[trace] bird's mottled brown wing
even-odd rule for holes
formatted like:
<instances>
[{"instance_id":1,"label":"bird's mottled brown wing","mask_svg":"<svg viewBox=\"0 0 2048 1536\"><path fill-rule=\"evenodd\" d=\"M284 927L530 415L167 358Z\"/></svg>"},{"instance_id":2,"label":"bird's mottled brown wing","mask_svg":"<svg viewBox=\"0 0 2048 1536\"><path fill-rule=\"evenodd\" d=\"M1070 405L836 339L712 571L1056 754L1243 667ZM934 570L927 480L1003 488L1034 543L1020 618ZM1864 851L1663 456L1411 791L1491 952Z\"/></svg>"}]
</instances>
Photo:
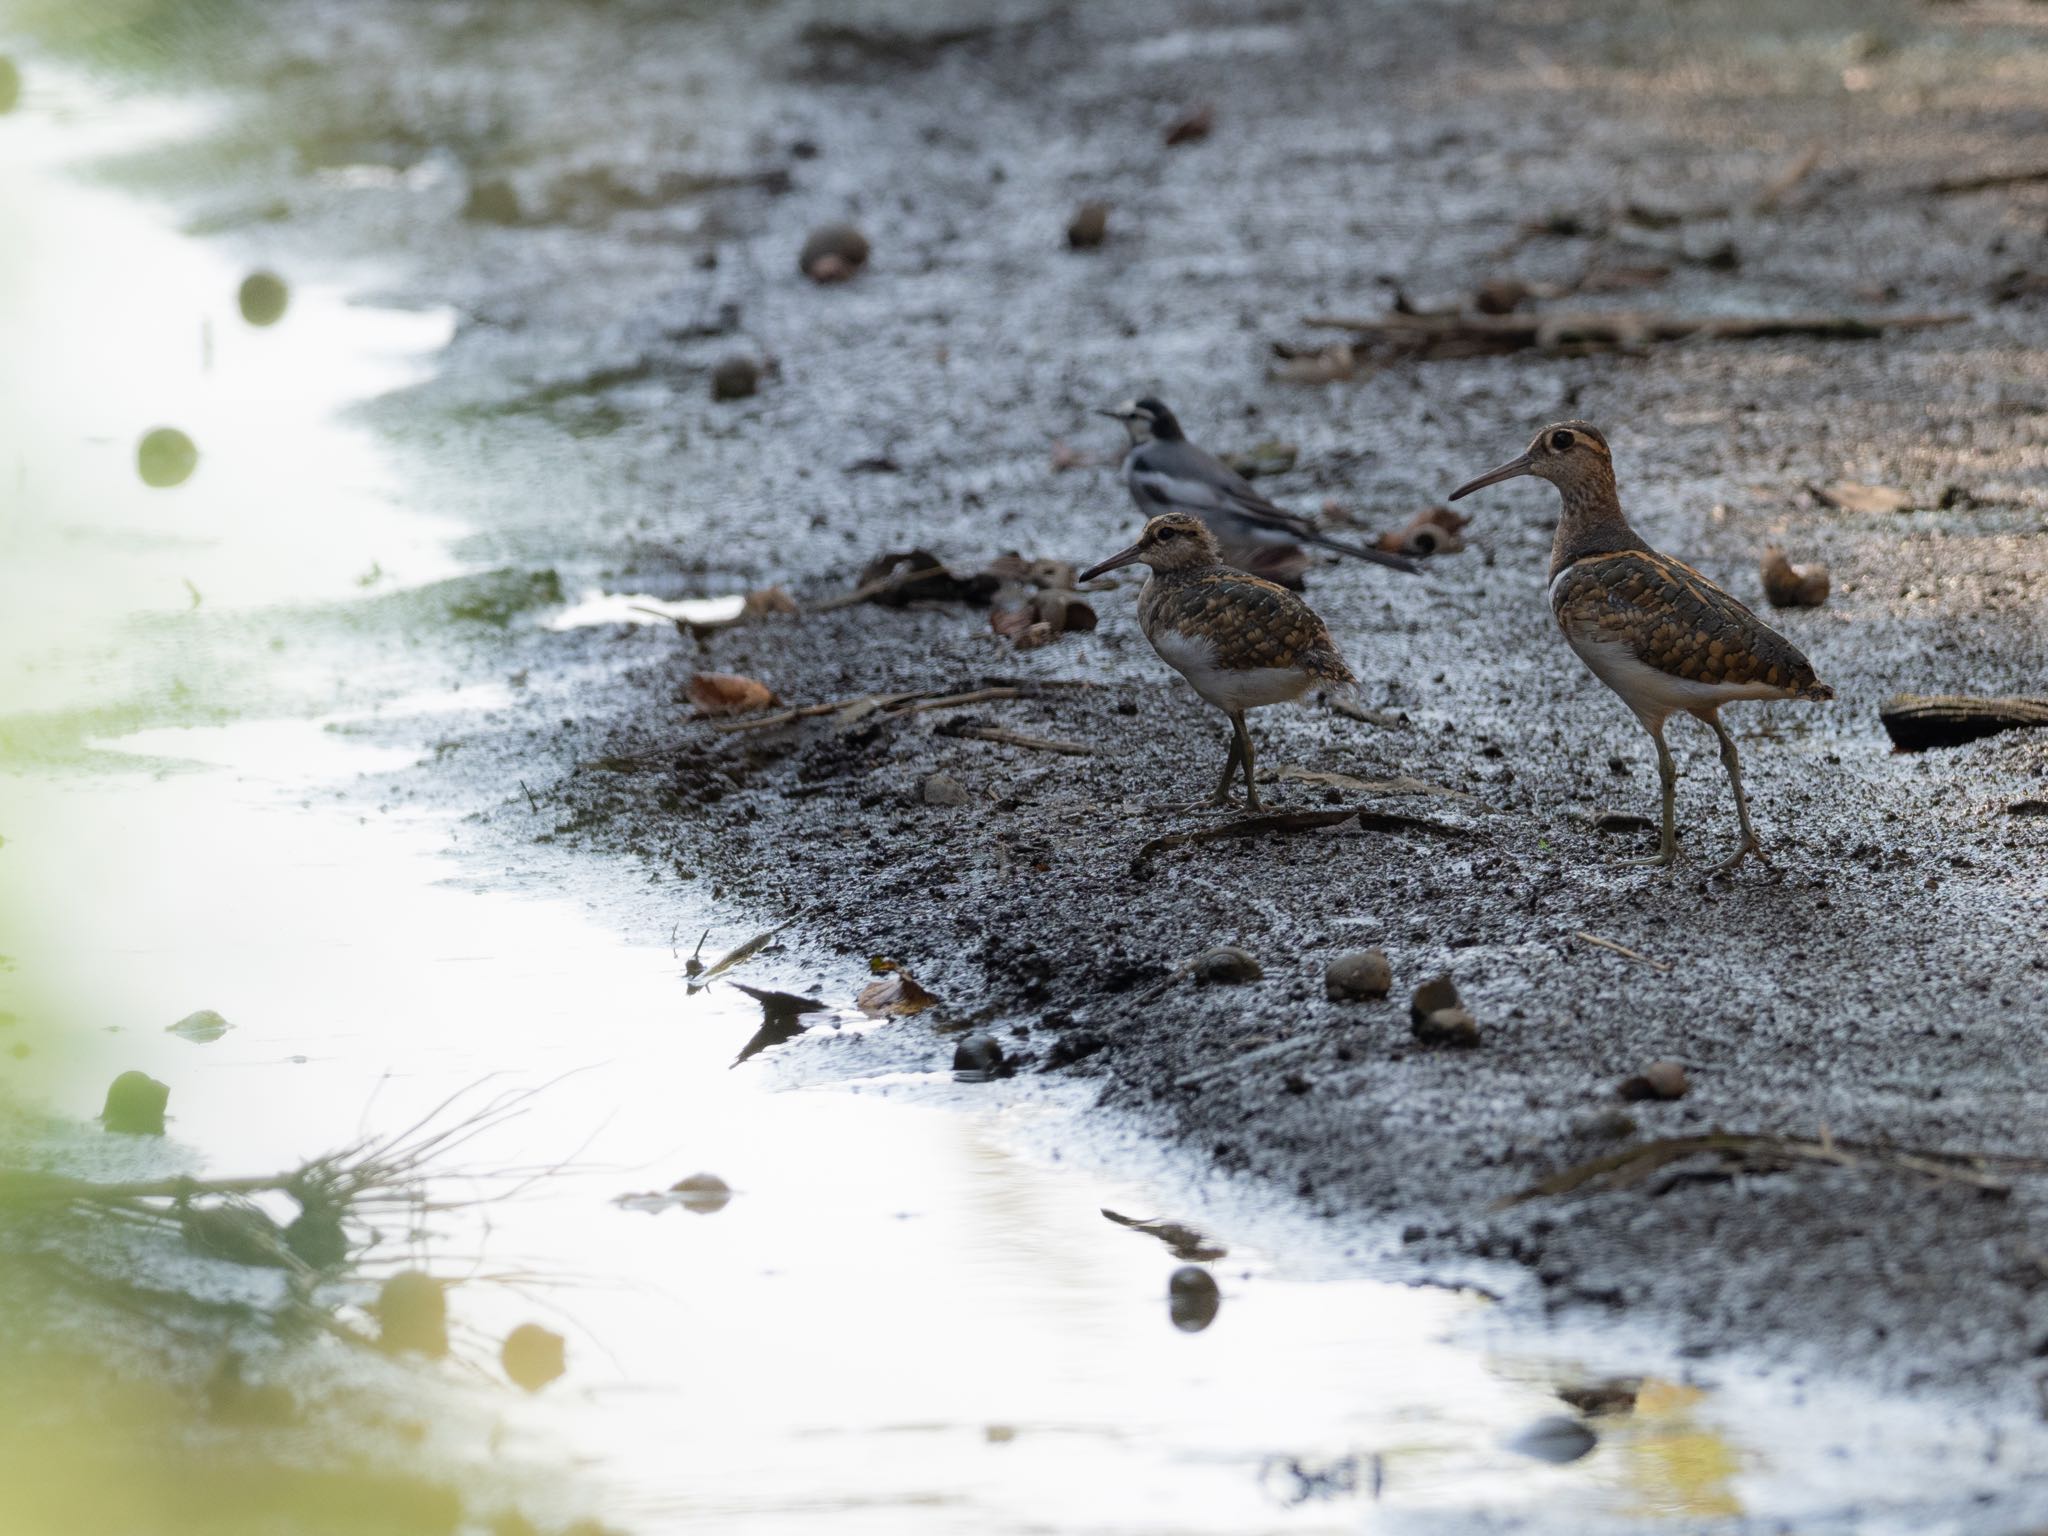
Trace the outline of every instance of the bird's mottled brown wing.
<instances>
[{"instance_id":1,"label":"bird's mottled brown wing","mask_svg":"<svg viewBox=\"0 0 2048 1536\"><path fill-rule=\"evenodd\" d=\"M1155 578L1148 585L1140 610L1147 633L1163 628L1208 641L1214 648L1213 665L1223 669L1293 668L1337 684L1355 681L1331 640L1323 622L1298 596L1270 582L1228 568L1216 567L1178 580Z\"/></svg>"},{"instance_id":2,"label":"bird's mottled brown wing","mask_svg":"<svg viewBox=\"0 0 2048 1536\"><path fill-rule=\"evenodd\" d=\"M1552 589L1552 606L1562 626L1626 643L1639 661L1673 676L1704 683L1780 687L1799 695L1819 687L1813 667L1797 647L1723 590L1683 562L1649 551L1627 551L1586 557L1561 572Z\"/></svg>"}]
</instances>

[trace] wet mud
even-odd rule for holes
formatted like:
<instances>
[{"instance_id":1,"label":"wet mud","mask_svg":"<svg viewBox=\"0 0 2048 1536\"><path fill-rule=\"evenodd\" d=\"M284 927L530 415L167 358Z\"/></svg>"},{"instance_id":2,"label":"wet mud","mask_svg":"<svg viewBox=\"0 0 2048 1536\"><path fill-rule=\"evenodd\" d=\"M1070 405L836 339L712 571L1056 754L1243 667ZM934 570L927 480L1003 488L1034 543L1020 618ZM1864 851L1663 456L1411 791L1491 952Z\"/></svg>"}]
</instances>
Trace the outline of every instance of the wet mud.
<instances>
[{"instance_id":1,"label":"wet mud","mask_svg":"<svg viewBox=\"0 0 2048 1536\"><path fill-rule=\"evenodd\" d=\"M386 633L431 635L459 673L509 690L392 795L466 805L491 865L609 859L621 922L661 932L677 884L719 902L738 937L792 919L805 973L747 977L850 1002L888 956L940 1001L867 1033L791 1038L762 1059L799 1078L949 1066L966 1028L994 1035L1010 1067L1097 1083L1103 1110L1327 1217L1418 1278L1481 1275L1522 1318L1642 1324L1701 1362L1739 1355L1941 1399L1986 1422L2038 1416L2048 1320L2048 1096L2048 818L2048 734L2016 730L1936 753L1895 754L1878 714L1894 693L2039 694L2048 675L2048 299L2048 182L1942 190L1945 179L2039 159L2048 44L2023 7L1802 4L1791 8L1501 5L775 8L273 8L236 65L273 91L195 160L124 165L276 271L335 249L399 261L396 295L464 316L436 379L371 409L433 505L478 527L466 554L509 573L476 606L433 590L385 600ZM967 601L822 607L882 551L924 548L970 571L1005 551L1085 565L1127 544L1137 518L1113 472L1119 437L1091 408L1151 391L1218 452L1284 439L1297 455L1259 487L1299 511L1333 503L1367 534L1395 528L1565 415L1603 426L1638 530L1761 608L1765 549L1831 570L1825 604L1772 614L1837 698L1730 710L1769 863L1708 879L1736 825L1709 733L1675 723L1684 863L1668 873L1605 866L1652 846L1657 774L1645 733L1565 649L1543 601L1555 495L1526 480L1475 497L1465 545L1417 577L1319 561L1306 588L1360 679L1369 721L1310 706L1251 718L1278 810L1365 809L1339 824L1156 847L1228 816L1184 807L1214 784L1228 727L1157 660L1136 629L1132 586L1089 595L1101 626L1021 651ZM1310 385L1272 375L1339 337L1306 319L1459 303L1503 276L1559 291L1569 306L1695 314L1961 314L1961 323L1852 339L1693 340L1421 359L1359 352L1348 378ZM1503 1207L1545 1177L1641 1143L1716 1131L1802 1138L1840 1158L1709 1155ZM539 622L586 593L713 599L774 585L806 610L722 628ZM1002 695L949 709L854 708L755 731L695 717L693 674L758 678L786 708L904 693ZM1478 1028L1476 1048L1430 1046L1411 1026L1410 992L1443 975ZM872 246L849 281L818 284L797 263L811 230L844 219ZM1370 947L1392 962L1385 1000L1331 999L1329 962ZM1854 510L1815 493L1842 480L1902 488L1911 510ZM1973 1181L1852 1148L2000 1156ZM1203 981L1184 968L1219 944L1249 951L1257 979ZM1682 1097L1621 1091L1657 1061L1683 1065ZM713 380L734 353L772 364L743 399ZM1109 205L1100 244L1069 245L1067 224L1085 201ZM1208 101L1211 131L1168 146L1169 127ZM1813 145L1812 169L1766 197Z\"/></svg>"}]
</instances>

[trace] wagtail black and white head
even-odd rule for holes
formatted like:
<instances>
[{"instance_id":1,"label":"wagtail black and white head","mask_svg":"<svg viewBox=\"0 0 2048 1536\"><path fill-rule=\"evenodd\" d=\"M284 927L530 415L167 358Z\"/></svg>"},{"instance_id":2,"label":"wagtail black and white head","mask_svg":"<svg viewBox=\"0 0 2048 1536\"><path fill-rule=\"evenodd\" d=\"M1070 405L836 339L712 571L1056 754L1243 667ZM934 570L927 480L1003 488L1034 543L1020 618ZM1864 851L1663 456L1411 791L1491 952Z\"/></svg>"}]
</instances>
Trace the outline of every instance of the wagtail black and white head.
<instances>
[{"instance_id":1,"label":"wagtail black and white head","mask_svg":"<svg viewBox=\"0 0 2048 1536\"><path fill-rule=\"evenodd\" d=\"M1155 397L1147 396L1101 411L1124 425L1131 443L1120 468L1133 500L1148 517L1178 512L1196 517L1213 532L1229 564L1295 584L1307 561L1300 545L1311 545L1412 573L1420 568L1406 557L1330 538L1307 518L1284 510L1257 493L1245 478L1187 439L1173 411Z\"/></svg>"}]
</instances>

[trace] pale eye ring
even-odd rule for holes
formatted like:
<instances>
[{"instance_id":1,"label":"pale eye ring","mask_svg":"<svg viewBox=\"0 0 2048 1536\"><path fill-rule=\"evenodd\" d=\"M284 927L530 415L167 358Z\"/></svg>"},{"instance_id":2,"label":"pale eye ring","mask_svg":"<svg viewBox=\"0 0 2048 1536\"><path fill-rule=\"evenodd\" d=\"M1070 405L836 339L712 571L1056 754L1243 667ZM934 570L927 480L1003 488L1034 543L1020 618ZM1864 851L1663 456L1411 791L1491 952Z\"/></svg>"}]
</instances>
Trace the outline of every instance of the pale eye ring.
<instances>
[{"instance_id":1,"label":"pale eye ring","mask_svg":"<svg viewBox=\"0 0 2048 1536\"><path fill-rule=\"evenodd\" d=\"M1573 445L1574 435L1568 430L1561 429L1552 433L1550 439L1550 447L1556 451L1563 451L1568 449Z\"/></svg>"}]
</instances>

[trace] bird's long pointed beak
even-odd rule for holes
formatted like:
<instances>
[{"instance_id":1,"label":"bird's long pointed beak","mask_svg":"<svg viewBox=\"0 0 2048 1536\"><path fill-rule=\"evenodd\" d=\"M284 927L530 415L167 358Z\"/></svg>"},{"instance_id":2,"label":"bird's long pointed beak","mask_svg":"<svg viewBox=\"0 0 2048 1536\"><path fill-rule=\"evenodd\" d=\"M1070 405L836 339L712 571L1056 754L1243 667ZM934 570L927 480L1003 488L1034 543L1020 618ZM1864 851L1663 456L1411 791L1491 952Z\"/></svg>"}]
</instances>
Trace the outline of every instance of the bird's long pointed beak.
<instances>
[{"instance_id":1,"label":"bird's long pointed beak","mask_svg":"<svg viewBox=\"0 0 2048 1536\"><path fill-rule=\"evenodd\" d=\"M1093 580L1114 569L1138 562L1141 554L1140 546L1134 545L1080 573L1078 580L1085 581Z\"/></svg>"},{"instance_id":2,"label":"bird's long pointed beak","mask_svg":"<svg viewBox=\"0 0 2048 1536\"><path fill-rule=\"evenodd\" d=\"M1124 419L1124 414L1119 408L1097 408L1093 413L1120 421Z\"/></svg>"},{"instance_id":3,"label":"bird's long pointed beak","mask_svg":"<svg viewBox=\"0 0 2048 1536\"><path fill-rule=\"evenodd\" d=\"M1450 494L1448 500L1455 501L1477 490L1504 480L1533 473L1533 460L1527 452L1469 481Z\"/></svg>"}]
</instances>

